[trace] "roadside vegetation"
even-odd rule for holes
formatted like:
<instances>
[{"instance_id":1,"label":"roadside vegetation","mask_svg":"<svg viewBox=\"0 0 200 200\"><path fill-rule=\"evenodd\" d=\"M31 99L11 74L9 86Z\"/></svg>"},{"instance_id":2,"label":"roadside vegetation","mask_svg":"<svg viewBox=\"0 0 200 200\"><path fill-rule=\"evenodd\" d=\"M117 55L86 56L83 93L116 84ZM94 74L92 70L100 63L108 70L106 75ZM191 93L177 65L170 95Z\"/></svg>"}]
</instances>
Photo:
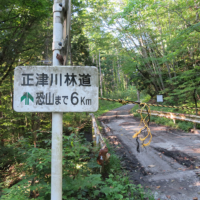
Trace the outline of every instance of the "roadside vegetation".
<instances>
[{"instance_id":1,"label":"roadside vegetation","mask_svg":"<svg viewBox=\"0 0 200 200\"><path fill-rule=\"evenodd\" d=\"M141 185L137 186L129 182L128 173L121 168L120 161L113 150L107 142L107 146L111 155L110 160L104 171L100 172L100 165L98 165L96 159L97 159L99 147L93 146L83 137L84 133L79 131L77 125L80 125L90 119L87 113L66 113L64 116L63 151L63 199L92 199L106 199L110 200L119 199L139 199L144 200L148 197L150 199L155 199L147 192L145 192ZM0 199L4 200L24 200L30 198L35 198L43 200L50 199L51 169L51 130L50 125L46 125L43 129L36 130L35 133L27 132L22 135L13 142L11 137L4 141L4 146L1 146L0 166L1 188ZM109 110L121 106L120 103L100 101L99 111L94 114L98 116ZM33 134L37 134L36 146L33 140Z\"/></svg>"},{"instance_id":2,"label":"roadside vegetation","mask_svg":"<svg viewBox=\"0 0 200 200\"><path fill-rule=\"evenodd\" d=\"M151 116L150 118L150 122L153 122L159 125L163 125L171 127L175 129L179 129L185 131L189 131L194 128L194 124L191 122L189 122L178 120L177 119L175 124L172 119L165 118L163 117ZM181 110L174 108L170 108L162 107L150 106L150 110L161 111L165 112L180 113L196 115L194 110L190 111L192 110L183 109ZM139 108L139 105L135 105L132 109L131 112L134 116L140 118L140 114L136 111L142 107ZM152 100L150 96L149 95L145 95L147 96L140 102L147 103L152 103L152 102L156 104L156 99ZM157 103L160 104L165 105L169 105L168 102L165 102L161 103ZM198 129L200 128L200 124L196 124L196 128ZM183 105L177 105L180 106L185 106Z\"/></svg>"}]
</instances>

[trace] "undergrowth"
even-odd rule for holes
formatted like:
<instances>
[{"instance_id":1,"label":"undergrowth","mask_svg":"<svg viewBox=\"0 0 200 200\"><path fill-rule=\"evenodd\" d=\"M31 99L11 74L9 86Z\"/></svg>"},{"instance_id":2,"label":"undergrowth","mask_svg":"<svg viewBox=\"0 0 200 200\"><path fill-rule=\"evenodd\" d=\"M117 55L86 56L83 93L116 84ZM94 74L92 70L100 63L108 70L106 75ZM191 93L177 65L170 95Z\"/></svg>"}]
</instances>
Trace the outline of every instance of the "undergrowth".
<instances>
[{"instance_id":1,"label":"undergrowth","mask_svg":"<svg viewBox=\"0 0 200 200\"><path fill-rule=\"evenodd\" d=\"M137 90L135 86L133 86L129 85L127 89L122 91L123 90L119 90L113 91L109 93L105 93L104 97L114 99L122 99L127 100L127 99L136 101L137 99Z\"/></svg>"},{"instance_id":2,"label":"undergrowth","mask_svg":"<svg viewBox=\"0 0 200 200\"><path fill-rule=\"evenodd\" d=\"M108 144L109 152L111 155L109 162L104 169L102 173L100 171L100 165L98 165L96 160L99 152L99 147L95 147L84 139L83 134L79 132L79 127L91 118L88 113L65 113L63 116L63 124L64 129L63 138L63 199L75 200L123 200L147 200L145 199L153 200L152 196L145 192L141 185L136 186L136 185L130 183L126 171L122 171L119 159ZM33 132L28 132L13 143L9 142L5 143L5 146L1 148L1 154L6 157L5 161L1 158L2 163L0 166L1 171L0 172L2 180L0 186L0 200L25 200L30 199L49 200L51 195L51 136L50 125L48 125L46 130L37 130L37 149L33 144ZM99 110L93 114L97 117L108 111L121 106L121 104L116 102L111 102L100 100L99 103Z\"/></svg>"},{"instance_id":3,"label":"undergrowth","mask_svg":"<svg viewBox=\"0 0 200 200\"><path fill-rule=\"evenodd\" d=\"M94 114L96 118L102 115L102 114L114 109L122 106L122 104L119 104L121 103L111 101L99 100L99 110L96 112Z\"/></svg>"},{"instance_id":4,"label":"undergrowth","mask_svg":"<svg viewBox=\"0 0 200 200\"><path fill-rule=\"evenodd\" d=\"M190 131L194 126L195 125L191 122L184 121L178 120L177 119L175 124L172 119L165 118L163 117L151 116L150 121L150 122L154 122L157 124L168 126L176 129L180 129L186 131ZM194 116L194 111L188 110L183 109L183 110L178 109L174 108L158 107L154 106L150 106L150 110L153 110L167 112L179 113L188 114L193 114ZM140 115L137 111L139 108L140 110L139 105L135 105L132 109L131 112L135 117L139 117L140 119ZM142 102L146 103L150 101L150 98L147 98L142 101ZM196 124L196 128L200 128L200 125L198 124ZM166 103L163 103L163 105L167 105L167 101ZM176 106L180 106L182 105L178 105Z\"/></svg>"},{"instance_id":5,"label":"undergrowth","mask_svg":"<svg viewBox=\"0 0 200 200\"><path fill-rule=\"evenodd\" d=\"M64 135L63 138L63 199L76 200L115 200L125 199L130 200L135 199L142 200L147 198L153 200L153 197L145 193L141 185L136 186L130 183L126 172L121 170L119 158L115 154L108 144L109 151L111 154L110 160L108 164L105 168L106 172L106 177L100 173L100 165L97 164L96 159L98 155L99 147L94 147L82 137L82 134L78 134L77 129L70 128L74 132L68 136ZM24 200L34 198L42 200L49 200L51 191L51 150L48 148L40 147L36 148L32 145L28 144L28 140L22 137L19 141L9 146L14 149L14 154L15 162L12 168L14 176L8 177L3 177L6 179L2 184L3 188L3 193L0 199L3 200ZM16 180L15 184L10 183ZM47 142L51 144L51 141Z\"/></svg>"},{"instance_id":6,"label":"undergrowth","mask_svg":"<svg viewBox=\"0 0 200 200\"><path fill-rule=\"evenodd\" d=\"M72 112L68 112L70 113L65 113L63 116L63 122L66 128L67 127L71 126L75 127L80 126L80 124L85 122L89 120L91 117L88 112L82 112L78 113ZM99 107L98 111L94 113L95 117L98 117L102 115L102 114L119 107L123 105L117 102L112 102L103 100L99 100Z\"/></svg>"}]
</instances>

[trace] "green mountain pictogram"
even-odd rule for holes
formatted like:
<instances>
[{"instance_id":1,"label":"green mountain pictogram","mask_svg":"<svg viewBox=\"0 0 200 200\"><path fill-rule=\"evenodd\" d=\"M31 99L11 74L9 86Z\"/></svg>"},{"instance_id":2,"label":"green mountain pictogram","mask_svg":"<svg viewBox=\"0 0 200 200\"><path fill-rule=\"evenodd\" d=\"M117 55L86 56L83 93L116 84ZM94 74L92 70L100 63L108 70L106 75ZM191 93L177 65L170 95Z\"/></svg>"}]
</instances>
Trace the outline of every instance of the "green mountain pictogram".
<instances>
[{"instance_id":1,"label":"green mountain pictogram","mask_svg":"<svg viewBox=\"0 0 200 200\"><path fill-rule=\"evenodd\" d=\"M21 98L21 103L25 98L25 105L29 105L29 99L33 102L34 102L34 98L33 97L30 93L26 92L25 92Z\"/></svg>"}]
</instances>

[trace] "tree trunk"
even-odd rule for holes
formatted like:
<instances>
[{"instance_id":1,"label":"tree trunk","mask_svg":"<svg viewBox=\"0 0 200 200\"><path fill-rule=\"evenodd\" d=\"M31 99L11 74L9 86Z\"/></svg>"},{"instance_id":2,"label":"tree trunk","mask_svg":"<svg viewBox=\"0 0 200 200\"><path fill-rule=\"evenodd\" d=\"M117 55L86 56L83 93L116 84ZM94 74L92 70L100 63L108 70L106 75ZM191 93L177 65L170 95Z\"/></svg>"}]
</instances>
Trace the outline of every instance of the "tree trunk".
<instances>
[{"instance_id":1,"label":"tree trunk","mask_svg":"<svg viewBox=\"0 0 200 200\"><path fill-rule=\"evenodd\" d=\"M162 27L161 27L159 15L157 13L157 17L159 26L158 28L161 36L162 36ZM165 63L167 67L168 72L170 80L171 80L171 74L169 65L166 61ZM162 42L163 56L165 55L165 49L164 44L162 39L161 44Z\"/></svg>"}]
</instances>

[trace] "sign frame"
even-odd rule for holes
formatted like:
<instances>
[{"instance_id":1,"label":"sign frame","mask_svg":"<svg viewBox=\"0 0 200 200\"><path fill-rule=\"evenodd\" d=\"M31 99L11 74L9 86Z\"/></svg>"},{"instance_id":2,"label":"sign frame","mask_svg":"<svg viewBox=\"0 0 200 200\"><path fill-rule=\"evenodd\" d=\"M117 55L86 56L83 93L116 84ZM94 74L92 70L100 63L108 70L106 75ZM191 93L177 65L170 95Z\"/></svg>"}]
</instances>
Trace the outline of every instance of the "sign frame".
<instances>
[{"instance_id":1,"label":"sign frame","mask_svg":"<svg viewBox=\"0 0 200 200\"><path fill-rule=\"evenodd\" d=\"M163 102L163 95L157 95L157 102Z\"/></svg>"},{"instance_id":2,"label":"sign frame","mask_svg":"<svg viewBox=\"0 0 200 200\"><path fill-rule=\"evenodd\" d=\"M99 107L99 101L98 68L93 66L19 66L15 68L14 77L14 98L13 107L16 112L96 112Z\"/></svg>"}]
</instances>

